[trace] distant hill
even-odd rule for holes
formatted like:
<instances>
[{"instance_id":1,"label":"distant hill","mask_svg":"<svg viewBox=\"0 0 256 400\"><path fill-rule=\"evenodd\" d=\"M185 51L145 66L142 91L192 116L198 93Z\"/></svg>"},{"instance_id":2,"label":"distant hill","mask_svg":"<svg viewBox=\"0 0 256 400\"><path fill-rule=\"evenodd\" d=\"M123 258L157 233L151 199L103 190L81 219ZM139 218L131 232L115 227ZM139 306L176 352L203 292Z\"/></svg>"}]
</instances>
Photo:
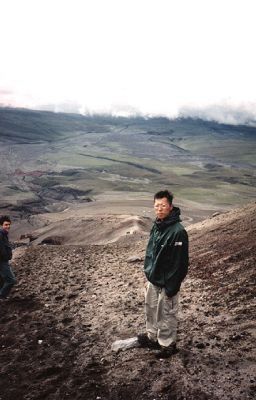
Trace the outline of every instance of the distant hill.
<instances>
[{"instance_id":1,"label":"distant hill","mask_svg":"<svg viewBox=\"0 0 256 400\"><path fill-rule=\"evenodd\" d=\"M62 135L76 131L89 132L105 132L110 130L110 126L124 128L128 125L134 128L141 129L146 133L154 135L172 135L183 134L197 135L210 132L225 135L229 134L235 136L237 133L239 136L256 135L256 128L248 126L239 126L220 124L216 122L189 118L180 118L172 120L162 117L147 118L139 117L114 117L106 115L98 115L86 116L78 114L58 113L53 112L11 108L0 107L0 138L2 139L17 141L30 141L45 140L52 141L57 139Z\"/></svg>"},{"instance_id":2,"label":"distant hill","mask_svg":"<svg viewBox=\"0 0 256 400\"><path fill-rule=\"evenodd\" d=\"M103 119L98 118L96 119L75 114L56 113L45 111L39 111L23 109L4 108L0 108L0 139L10 141L21 143L27 142L46 141L54 141L61 137L74 131L91 132L91 131L100 132L102 131L104 123Z\"/></svg>"}]
</instances>

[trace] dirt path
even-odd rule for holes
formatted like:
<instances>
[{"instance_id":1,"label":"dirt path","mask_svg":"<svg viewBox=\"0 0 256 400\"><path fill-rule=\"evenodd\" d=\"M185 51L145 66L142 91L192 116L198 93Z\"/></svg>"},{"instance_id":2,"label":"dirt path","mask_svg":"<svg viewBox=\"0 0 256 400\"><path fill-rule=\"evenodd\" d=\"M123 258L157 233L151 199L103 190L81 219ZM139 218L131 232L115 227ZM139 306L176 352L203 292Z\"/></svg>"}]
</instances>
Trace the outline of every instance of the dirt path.
<instances>
[{"instance_id":1,"label":"dirt path","mask_svg":"<svg viewBox=\"0 0 256 400\"><path fill-rule=\"evenodd\" d=\"M64 399L81 400L114 400L121 399L148 400L159 399L168 400L203 399L234 400L253 399L255 387L255 331L253 301L254 296L252 282L255 264L255 242L247 225L242 226L240 222L230 232L223 248L223 238L220 234L220 227L206 234L196 229L190 232L191 240L191 262L190 273L182 288L178 347L180 351L170 359L156 360L154 351L136 348L123 352L116 353L111 350L112 341L131 337L144 330L144 308L143 304L144 278L141 261L129 262L131 256L144 257L145 242L96 246L45 246L29 247L24 255L19 249L14 266L19 282L9 302L1 303L0 326L0 400L60 400ZM239 235L240 239L235 241L233 235ZM247 245L241 247L242 238Z\"/></svg>"}]
</instances>

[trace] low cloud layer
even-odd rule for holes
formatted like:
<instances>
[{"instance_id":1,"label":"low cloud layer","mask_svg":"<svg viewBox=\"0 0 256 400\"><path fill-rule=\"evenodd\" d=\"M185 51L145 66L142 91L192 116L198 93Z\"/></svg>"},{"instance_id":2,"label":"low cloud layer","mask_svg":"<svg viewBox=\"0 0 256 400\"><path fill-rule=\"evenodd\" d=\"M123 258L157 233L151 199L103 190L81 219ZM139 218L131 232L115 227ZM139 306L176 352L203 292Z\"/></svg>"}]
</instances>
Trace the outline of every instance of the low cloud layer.
<instances>
[{"instance_id":1,"label":"low cloud layer","mask_svg":"<svg viewBox=\"0 0 256 400\"><path fill-rule=\"evenodd\" d=\"M165 112L146 113L135 107L127 105L127 106L116 105L111 107L99 109L94 109L81 105L78 103L65 102L65 103L43 105L35 107L38 109L52 111L55 112L65 112L78 113L83 115L94 114L108 114L114 116L121 116L126 117L139 116L150 117L163 116L171 119L176 118L197 118L208 121L215 121L219 123L235 125L241 125L256 126L256 103L242 104L229 104L226 102L222 104L215 104L204 106L195 106L191 105L182 107L174 112L167 113Z\"/></svg>"},{"instance_id":2,"label":"low cloud layer","mask_svg":"<svg viewBox=\"0 0 256 400\"><path fill-rule=\"evenodd\" d=\"M171 119L178 118L197 118L208 121L215 121L219 123L235 125L244 125L256 127L256 103L252 102L239 104L233 104L230 102L225 102L218 104L200 105L200 106L191 104L182 106L169 112L163 111L164 112L158 111L149 113L131 105L113 105L106 107L96 108L88 107L78 102L64 101L60 103L53 103L32 105L28 103L22 104L12 101L13 97L11 91L0 91L0 106L9 107L22 107L36 110L51 111L56 113L60 112L69 113L75 113L85 115L102 114L106 114L118 117L118 116L129 117L135 116L152 117L163 116Z\"/></svg>"},{"instance_id":3,"label":"low cloud layer","mask_svg":"<svg viewBox=\"0 0 256 400\"><path fill-rule=\"evenodd\" d=\"M85 115L100 114L108 114L114 116L121 116L126 117L139 116L150 117L163 116L171 119L178 118L198 118L208 121L214 121L221 123L235 125L244 125L256 127L256 101L240 102L229 99L213 103L199 102L195 99L186 104L178 104L166 101L156 102L155 106L151 104L149 99L147 108L143 102L139 102L135 105L122 102L101 101L97 106L89 104L85 102L68 100L48 102L42 103L32 96L25 95L13 91L7 88L0 88L0 106L5 107L11 107L24 108L49 111L55 112L74 113Z\"/></svg>"},{"instance_id":4,"label":"low cloud layer","mask_svg":"<svg viewBox=\"0 0 256 400\"><path fill-rule=\"evenodd\" d=\"M182 117L187 117L198 118L209 121L215 121L221 123L235 125L243 125L256 126L256 103L242 104L238 105L226 104L213 105L209 105L204 107L200 107L186 106L180 109L179 116Z\"/></svg>"}]
</instances>

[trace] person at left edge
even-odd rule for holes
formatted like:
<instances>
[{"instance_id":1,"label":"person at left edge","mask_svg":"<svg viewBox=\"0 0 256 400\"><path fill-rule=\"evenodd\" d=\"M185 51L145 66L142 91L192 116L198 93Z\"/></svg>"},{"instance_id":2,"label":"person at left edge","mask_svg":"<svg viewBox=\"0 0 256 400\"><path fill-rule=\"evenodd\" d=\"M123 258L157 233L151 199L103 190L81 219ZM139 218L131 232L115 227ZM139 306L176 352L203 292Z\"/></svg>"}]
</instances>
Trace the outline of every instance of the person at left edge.
<instances>
[{"instance_id":1,"label":"person at left edge","mask_svg":"<svg viewBox=\"0 0 256 400\"><path fill-rule=\"evenodd\" d=\"M12 250L11 245L9 241L8 236L11 224L10 216L1 216L0 219L0 276L2 277L3 283L2 287L0 289L0 300L6 300L12 288L16 283L16 279L11 267L10 262L12 258Z\"/></svg>"}]
</instances>

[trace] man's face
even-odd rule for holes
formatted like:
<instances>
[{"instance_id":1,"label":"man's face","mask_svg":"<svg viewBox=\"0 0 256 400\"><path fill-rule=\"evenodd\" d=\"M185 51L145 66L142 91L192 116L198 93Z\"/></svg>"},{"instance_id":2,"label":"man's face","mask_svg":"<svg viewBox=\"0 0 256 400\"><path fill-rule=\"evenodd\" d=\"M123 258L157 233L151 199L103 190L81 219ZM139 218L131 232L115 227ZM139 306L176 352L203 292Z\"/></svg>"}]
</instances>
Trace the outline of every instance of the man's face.
<instances>
[{"instance_id":1,"label":"man's face","mask_svg":"<svg viewBox=\"0 0 256 400\"><path fill-rule=\"evenodd\" d=\"M166 197L159 199L155 199L154 206L155 211L156 215L159 219L163 219L167 217L170 213L173 207L173 206L169 204L169 203Z\"/></svg>"},{"instance_id":2,"label":"man's face","mask_svg":"<svg viewBox=\"0 0 256 400\"><path fill-rule=\"evenodd\" d=\"M11 223L7 221L4 221L2 227L2 228L8 232L10 228Z\"/></svg>"}]
</instances>

